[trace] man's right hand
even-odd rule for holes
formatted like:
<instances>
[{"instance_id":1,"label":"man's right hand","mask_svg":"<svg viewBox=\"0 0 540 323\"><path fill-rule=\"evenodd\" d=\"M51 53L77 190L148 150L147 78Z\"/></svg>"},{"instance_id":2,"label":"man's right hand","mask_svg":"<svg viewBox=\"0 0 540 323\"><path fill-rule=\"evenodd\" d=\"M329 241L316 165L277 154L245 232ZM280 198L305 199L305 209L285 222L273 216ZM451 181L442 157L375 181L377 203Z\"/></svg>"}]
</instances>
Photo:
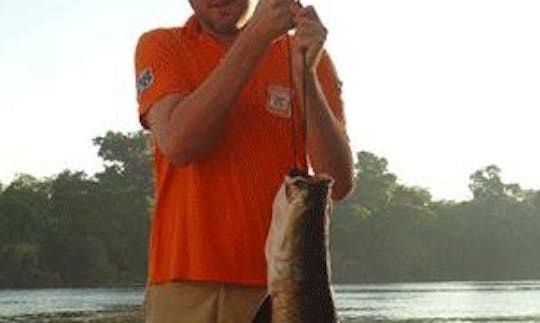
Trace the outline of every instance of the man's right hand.
<instances>
[{"instance_id":1,"label":"man's right hand","mask_svg":"<svg viewBox=\"0 0 540 323\"><path fill-rule=\"evenodd\" d=\"M293 14L295 7L299 5L293 0L260 0L251 19L254 27L266 41L270 41L282 35L294 27Z\"/></svg>"}]
</instances>

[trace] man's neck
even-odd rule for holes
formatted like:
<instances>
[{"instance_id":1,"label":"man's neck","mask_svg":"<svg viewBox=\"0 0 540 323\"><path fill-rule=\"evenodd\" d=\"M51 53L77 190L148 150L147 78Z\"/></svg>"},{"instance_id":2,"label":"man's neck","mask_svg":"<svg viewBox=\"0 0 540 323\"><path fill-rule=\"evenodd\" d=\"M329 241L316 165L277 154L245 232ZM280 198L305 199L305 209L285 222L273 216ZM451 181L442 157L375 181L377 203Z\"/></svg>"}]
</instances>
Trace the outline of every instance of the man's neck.
<instances>
[{"instance_id":1,"label":"man's neck","mask_svg":"<svg viewBox=\"0 0 540 323\"><path fill-rule=\"evenodd\" d=\"M208 31L216 40L219 44L224 46L227 48L231 46L235 40L238 34L238 32L237 32L233 34L229 34L225 35L216 33L209 31Z\"/></svg>"}]
</instances>

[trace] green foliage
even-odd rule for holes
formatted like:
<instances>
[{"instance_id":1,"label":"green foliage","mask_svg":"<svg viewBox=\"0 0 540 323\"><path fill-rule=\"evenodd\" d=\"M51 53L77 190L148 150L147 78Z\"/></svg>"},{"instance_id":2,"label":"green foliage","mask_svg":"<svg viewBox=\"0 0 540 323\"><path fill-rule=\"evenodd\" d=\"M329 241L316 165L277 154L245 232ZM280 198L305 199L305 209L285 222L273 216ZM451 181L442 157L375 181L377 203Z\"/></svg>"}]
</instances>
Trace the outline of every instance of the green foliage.
<instances>
[{"instance_id":1,"label":"green foliage","mask_svg":"<svg viewBox=\"0 0 540 323\"><path fill-rule=\"evenodd\" d=\"M146 271L146 245L148 238L149 212L153 193L150 152L147 136L140 132L128 134L109 132L105 136L94 139L94 143L99 146L99 154L104 160L104 171L91 177L82 172L64 171L53 178L38 180L28 175L20 175L6 188L0 191L0 287L68 284L133 283L144 283Z\"/></svg>"},{"instance_id":2,"label":"green foliage","mask_svg":"<svg viewBox=\"0 0 540 323\"><path fill-rule=\"evenodd\" d=\"M492 165L471 174L469 187L474 196L472 200L459 203L446 201L432 201L430 194L424 189L397 184L395 175L388 172L386 160L365 151L358 154L356 192L335 209L332 224L332 247L334 282L349 282L441 280L471 280L540 278L540 257L535 246L540 245L540 191L523 191L518 184L506 184L501 180L500 169Z\"/></svg>"},{"instance_id":3,"label":"green foliage","mask_svg":"<svg viewBox=\"0 0 540 323\"><path fill-rule=\"evenodd\" d=\"M333 281L350 283L386 281L456 280L540 278L540 257L537 250L540 243L540 191L521 189L519 185L504 183L500 176L501 170L493 164L471 174L469 186L474 198L464 202L434 201L427 190L417 187L409 187L398 183L397 176L389 171L387 160L368 152L358 152L355 168L356 189L346 201L336 204L331 225L331 250L333 266ZM142 132L128 133L109 132L93 141L104 164L104 170L90 177L83 172L66 170L54 177L40 180L23 173L8 185L0 185L0 287L7 287L70 284L95 284L144 283L146 275L146 256L150 211L153 204L153 183L149 137Z\"/></svg>"}]
</instances>

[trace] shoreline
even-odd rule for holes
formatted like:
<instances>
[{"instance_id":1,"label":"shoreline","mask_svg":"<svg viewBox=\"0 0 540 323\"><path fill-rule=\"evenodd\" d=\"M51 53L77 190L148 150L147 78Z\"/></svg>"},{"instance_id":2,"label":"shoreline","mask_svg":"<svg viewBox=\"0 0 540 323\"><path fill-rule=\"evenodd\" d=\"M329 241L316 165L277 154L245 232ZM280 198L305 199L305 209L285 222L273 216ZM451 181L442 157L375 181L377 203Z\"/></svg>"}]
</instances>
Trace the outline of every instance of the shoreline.
<instances>
[{"instance_id":1,"label":"shoreline","mask_svg":"<svg viewBox=\"0 0 540 323\"><path fill-rule=\"evenodd\" d=\"M109 310L89 311L62 312L48 313L43 313L13 316L13 317L0 316L0 323L21 323L25 322L32 323L40 323L44 322L57 323L73 323L77 322L94 323L144 323L144 318L142 306L137 305L135 306L126 306Z\"/></svg>"}]
</instances>

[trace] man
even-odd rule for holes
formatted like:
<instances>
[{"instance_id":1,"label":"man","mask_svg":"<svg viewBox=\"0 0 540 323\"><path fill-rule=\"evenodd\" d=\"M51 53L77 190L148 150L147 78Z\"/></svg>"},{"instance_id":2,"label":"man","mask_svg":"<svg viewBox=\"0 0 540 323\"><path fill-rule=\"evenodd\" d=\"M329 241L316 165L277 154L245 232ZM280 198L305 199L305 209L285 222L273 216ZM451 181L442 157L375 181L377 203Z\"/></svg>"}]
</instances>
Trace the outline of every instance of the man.
<instances>
[{"instance_id":1,"label":"man","mask_svg":"<svg viewBox=\"0 0 540 323\"><path fill-rule=\"evenodd\" d=\"M156 203L152 223L149 251L149 285L146 298L146 320L153 323L172 322L248 322L264 296L266 279L264 244L270 220L272 201L284 177L296 162L303 161L300 147L293 161L292 141L299 138L298 148L303 145L300 135L293 136L290 123L296 122L296 128L301 129L299 106L302 89L306 89L307 149L310 164L316 173L327 173L335 179L333 198L338 201L352 189L352 158L346 134L340 95L340 85L329 58L322 50L327 31L318 18L313 7L303 7L291 0L260 0L252 17L246 25L238 26L247 11L249 0L189 0L195 13L183 27L153 30L141 36L136 51L137 88L141 124L152 132L156 181ZM286 32L295 28L295 37L290 37Z\"/></svg>"}]
</instances>

